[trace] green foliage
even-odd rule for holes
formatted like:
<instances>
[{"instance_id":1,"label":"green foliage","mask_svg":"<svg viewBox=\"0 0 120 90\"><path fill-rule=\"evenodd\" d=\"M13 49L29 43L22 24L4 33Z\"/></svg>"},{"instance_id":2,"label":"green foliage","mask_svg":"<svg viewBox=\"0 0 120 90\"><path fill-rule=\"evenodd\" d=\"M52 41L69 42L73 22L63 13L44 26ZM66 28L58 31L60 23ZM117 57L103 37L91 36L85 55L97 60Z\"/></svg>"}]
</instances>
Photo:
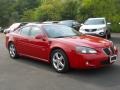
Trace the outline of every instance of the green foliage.
<instances>
[{"instance_id":1,"label":"green foliage","mask_svg":"<svg viewBox=\"0 0 120 90\"><path fill-rule=\"evenodd\" d=\"M3 26L4 27L9 24L11 16L12 9L13 7L12 8L12 3L14 3L14 0L9 1L11 0L0 0L0 26Z\"/></svg>"},{"instance_id":2,"label":"green foliage","mask_svg":"<svg viewBox=\"0 0 120 90\"><path fill-rule=\"evenodd\" d=\"M25 11L20 20L21 21L27 22L31 22L34 21L34 10L32 9Z\"/></svg>"},{"instance_id":3,"label":"green foliage","mask_svg":"<svg viewBox=\"0 0 120 90\"><path fill-rule=\"evenodd\" d=\"M23 21L38 21L55 20L73 19L75 19L81 22L85 21L87 18L92 17L105 17L108 21L112 23L112 31L115 32L120 32L120 25L118 24L120 21L120 10L119 12L120 6L120 0L0 0L0 26L5 26L10 24L14 22Z\"/></svg>"},{"instance_id":4,"label":"green foliage","mask_svg":"<svg viewBox=\"0 0 120 90\"><path fill-rule=\"evenodd\" d=\"M63 6L63 10L61 14L62 15L62 19L76 19L75 16L76 18L77 10L77 1L71 0L67 1L69 0L66 0L63 4L62 2Z\"/></svg>"},{"instance_id":5,"label":"green foliage","mask_svg":"<svg viewBox=\"0 0 120 90\"><path fill-rule=\"evenodd\" d=\"M23 12L28 10L31 9L32 9L38 6L39 5L38 0L16 0L16 3L14 4L15 10L19 12L19 14L23 14Z\"/></svg>"},{"instance_id":6,"label":"green foliage","mask_svg":"<svg viewBox=\"0 0 120 90\"><path fill-rule=\"evenodd\" d=\"M54 1L56 0L51 0L51 2L46 2L42 4L42 5L37 8L36 9L34 12L35 20L41 21L50 20L60 20L61 19L61 15L60 15L62 10L61 6L62 7L61 5L63 4L59 4L61 3Z\"/></svg>"}]
</instances>

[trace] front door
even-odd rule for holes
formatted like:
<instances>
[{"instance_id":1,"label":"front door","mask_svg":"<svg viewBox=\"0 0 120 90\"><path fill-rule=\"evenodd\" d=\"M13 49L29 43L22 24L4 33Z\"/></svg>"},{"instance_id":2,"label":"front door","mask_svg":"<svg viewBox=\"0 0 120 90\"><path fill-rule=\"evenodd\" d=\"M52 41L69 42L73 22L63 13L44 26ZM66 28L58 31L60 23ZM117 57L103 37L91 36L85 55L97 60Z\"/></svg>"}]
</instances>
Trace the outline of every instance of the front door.
<instances>
[{"instance_id":1,"label":"front door","mask_svg":"<svg viewBox=\"0 0 120 90\"><path fill-rule=\"evenodd\" d=\"M38 35L42 35L44 38L44 34L40 28L41 27L33 26L30 32L29 44L30 50L30 52L31 50L30 55L36 58L47 60L48 60L49 56L48 58L49 54L48 56L50 46L49 45L48 41L45 37L45 39L36 39L35 37Z\"/></svg>"}]
</instances>

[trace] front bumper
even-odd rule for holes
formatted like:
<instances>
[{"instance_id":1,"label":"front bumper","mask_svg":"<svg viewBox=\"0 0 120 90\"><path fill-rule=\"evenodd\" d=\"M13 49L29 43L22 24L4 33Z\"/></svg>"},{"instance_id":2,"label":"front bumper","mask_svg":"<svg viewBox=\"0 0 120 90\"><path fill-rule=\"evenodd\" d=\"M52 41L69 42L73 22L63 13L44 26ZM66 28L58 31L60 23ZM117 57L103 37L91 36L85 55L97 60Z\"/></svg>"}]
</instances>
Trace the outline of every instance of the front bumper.
<instances>
[{"instance_id":1,"label":"front bumper","mask_svg":"<svg viewBox=\"0 0 120 90\"><path fill-rule=\"evenodd\" d=\"M97 54L86 54L76 53L75 57L74 58L74 64L73 68L86 69L98 68L105 67L105 66L113 64L115 61L114 59L111 63L110 57L111 59L111 57L116 55L117 57L118 53L118 50L113 51L115 52L115 53L111 55L107 55L103 52L101 48L98 48L98 50L99 50Z\"/></svg>"},{"instance_id":2,"label":"front bumper","mask_svg":"<svg viewBox=\"0 0 120 90\"><path fill-rule=\"evenodd\" d=\"M94 56L93 58L93 55L88 56L91 58L86 58L86 55L84 55L83 59L84 59L82 63L82 65L80 65L80 68L86 69L93 68L100 68L114 63L116 61L111 62L110 59L111 56ZM113 54L113 56L114 56L114 55ZM81 62L80 61L80 63L81 63Z\"/></svg>"},{"instance_id":3,"label":"front bumper","mask_svg":"<svg viewBox=\"0 0 120 90\"><path fill-rule=\"evenodd\" d=\"M84 30L80 30L79 32L81 32L83 34L87 34L97 36L104 37L106 34L105 30L97 30L93 32L88 32Z\"/></svg>"}]
</instances>

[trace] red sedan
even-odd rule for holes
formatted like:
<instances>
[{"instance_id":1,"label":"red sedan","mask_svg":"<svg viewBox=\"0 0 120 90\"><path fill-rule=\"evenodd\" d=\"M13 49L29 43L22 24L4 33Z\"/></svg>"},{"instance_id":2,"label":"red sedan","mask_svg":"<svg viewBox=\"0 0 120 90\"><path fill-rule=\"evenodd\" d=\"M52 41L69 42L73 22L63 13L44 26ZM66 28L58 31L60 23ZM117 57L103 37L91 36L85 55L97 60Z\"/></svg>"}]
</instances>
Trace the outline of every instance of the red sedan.
<instances>
[{"instance_id":1,"label":"red sedan","mask_svg":"<svg viewBox=\"0 0 120 90\"><path fill-rule=\"evenodd\" d=\"M96 68L105 67L103 66L109 65L115 62L117 58L118 51L117 49L111 41L101 38L93 36L80 34L80 33L76 31L69 27L61 25L47 24L29 24L13 32L6 35L6 47L8 48L11 58L15 58L19 56L25 56L36 59L37 60L41 60L50 63L57 72L65 72L69 70L71 68L81 69Z\"/></svg>"}]
</instances>

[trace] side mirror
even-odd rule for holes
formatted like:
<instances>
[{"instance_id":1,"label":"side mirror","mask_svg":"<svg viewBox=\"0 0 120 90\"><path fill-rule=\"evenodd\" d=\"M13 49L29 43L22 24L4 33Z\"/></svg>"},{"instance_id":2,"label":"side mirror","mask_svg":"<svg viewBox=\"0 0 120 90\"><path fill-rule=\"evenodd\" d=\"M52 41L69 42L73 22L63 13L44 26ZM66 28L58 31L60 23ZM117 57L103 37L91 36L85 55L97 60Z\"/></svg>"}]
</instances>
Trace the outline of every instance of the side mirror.
<instances>
[{"instance_id":1,"label":"side mirror","mask_svg":"<svg viewBox=\"0 0 120 90\"><path fill-rule=\"evenodd\" d=\"M38 35L34 38L37 39L41 40L46 41L46 38L42 35Z\"/></svg>"},{"instance_id":2,"label":"side mirror","mask_svg":"<svg viewBox=\"0 0 120 90\"><path fill-rule=\"evenodd\" d=\"M43 39L43 36L42 35L38 35L34 38L37 39Z\"/></svg>"},{"instance_id":3,"label":"side mirror","mask_svg":"<svg viewBox=\"0 0 120 90\"><path fill-rule=\"evenodd\" d=\"M76 22L73 22L72 25L73 28L77 27L76 26Z\"/></svg>"},{"instance_id":4,"label":"side mirror","mask_svg":"<svg viewBox=\"0 0 120 90\"><path fill-rule=\"evenodd\" d=\"M108 22L107 25L110 25L112 23Z\"/></svg>"},{"instance_id":5,"label":"side mirror","mask_svg":"<svg viewBox=\"0 0 120 90\"><path fill-rule=\"evenodd\" d=\"M75 27L76 26L74 22L72 25L72 27Z\"/></svg>"}]
</instances>

